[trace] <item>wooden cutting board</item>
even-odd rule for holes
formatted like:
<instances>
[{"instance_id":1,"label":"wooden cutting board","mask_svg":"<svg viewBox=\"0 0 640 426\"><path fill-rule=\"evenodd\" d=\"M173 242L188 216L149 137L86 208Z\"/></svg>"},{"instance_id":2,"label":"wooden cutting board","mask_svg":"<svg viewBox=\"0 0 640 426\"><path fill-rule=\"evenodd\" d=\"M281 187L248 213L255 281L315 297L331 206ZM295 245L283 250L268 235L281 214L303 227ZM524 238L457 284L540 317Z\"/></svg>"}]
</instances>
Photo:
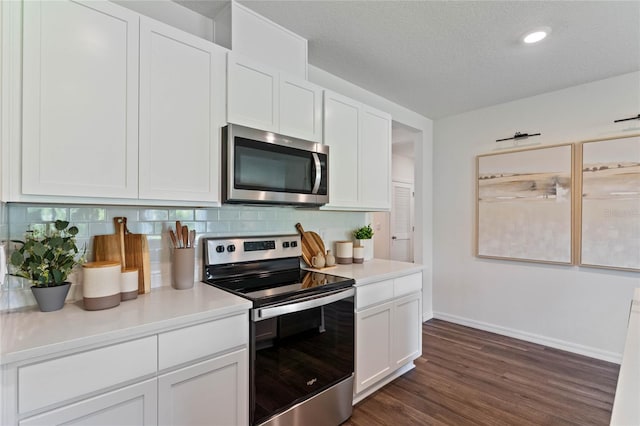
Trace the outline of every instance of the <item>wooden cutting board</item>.
<instances>
[{"instance_id":1,"label":"wooden cutting board","mask_svg":"<svg viewBox=\"0 0 640 426\"><path fill-rule=\"evenodd\" d=\"M142 234L134 234L129 231L126 225L127 221L126 217L114 217L114 224L116 233L112 235L104 235L94 237L94 257L96 261L110 260L120 262L123 268L138 268L138 290L139 294L149 293L151 286L151 278L150 259L148 241L146 235Z\"/></svg>"},{"instance_id":2,"label":"wooden cutting board","mask_svg":"<svg viewBox=\"0 0 640 426\"><path fill-rule=\"evenodd\" d=\"M127 268L138 268L138 290L139 294L149 293L151 288L151 280L150 257L147 236L144 234L134 234L129 231L127 227L127 221L126 217L113 218L120 221L124 229L124 249Z\"/></svg>"},{"instance_id":3,"label":"wooden cutting board","mask_svg":"<svg viewBox=\"0 0 640 426\"><path fill-rule=\"evenodd\" d=\"M95 262L104 261L115 261L121 264L123 270L125 268L124 237L124 229L114 217L114 225L116 230L116 234L104 235L98 235L94 236L94 242L93 246L94 258Z\"/></svg>"},{"instance_id":4,"label":"wooden cutting board","mask_svg":"<svg viewBox=\"0 0 640 426\"><path fill-rule=\"evenodd\" d=\"M302 257L304 261L308 266L313 267L311 260L312 257L317 255L318 251L319 252L326 256L326 252L324 244L320 236L316 233L312 231L305 231L300 223L297 223L295 226L301 236L302 252Z\"/></svg>"}]
</instances>

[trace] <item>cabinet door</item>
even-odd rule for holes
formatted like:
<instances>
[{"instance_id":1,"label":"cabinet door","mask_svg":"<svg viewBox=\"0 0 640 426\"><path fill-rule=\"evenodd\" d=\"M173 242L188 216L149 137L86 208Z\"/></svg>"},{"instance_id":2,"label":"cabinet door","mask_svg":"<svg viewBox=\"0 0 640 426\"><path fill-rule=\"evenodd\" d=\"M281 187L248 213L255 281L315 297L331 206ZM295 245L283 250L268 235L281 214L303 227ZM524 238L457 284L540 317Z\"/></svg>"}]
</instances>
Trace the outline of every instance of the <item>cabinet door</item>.
<instances>
[{"instance_id":1,"label":"cabinet door","mask_svg":"<svg viewBox=\"0 0 640 426\"><path fill-rule=\"evenodd\" d=\"M381 210L390 210L391 202L391 115L365 106L362 110L361 117L361 136L359 148L359 207Z\"/></svg>"},{"instance_id":2,"label":"cabinet door","mask_svg":"<svg viewBox=\"0 0 640 426\"><path fill-rule=\"evenodd\" d=\"M422 352L422 312L421 308L422 292L417 292L394 301L393 336L392 340L394 368L399 367L419 357Z\"/></svg>"},{"instance_id":3,"label":"cabinet door","mask_svg":"<svg viewBox=\"0 0 640 426\"><path fill-rule=\"evenodd\" d=\"M22 190L24 194L103 197L136 198L138 193L138 15L126 9L109 2L27 1L24 5Z\"/></svg>"},{"instance_id":4,"label":"cabinet door","mask_svg":"<svg viewBox=\"0 0 640 426\"><path fill-rule=\"evenodd\" d=\"M218 202L218 163L220 132L216 125L215 115L225 112L216 111L214 99L225 95L220 80L225 78L216 68L216 63L225 62L225 51L212 43L159 22L142 17L140 28L140 198L151 199Z\"/></svg>"},{"instance_id":5,"label":"cabinet door","mask_svg":"<svg viewBox=\"0 0 640 426\"><path fill-rule=\"evenodd\" d=\"M330 147L329 182L330 203L328 207L356 207L358 202L358 153L360 104L350 99L325 90L324 95L324 143Z\"/></svg>"},{"instance_id":6,"label":"cabinet door","mask_svg":"<svg viewBox=\"0 0 640 426\"><path fill-rule=\"evenodd\" d=\"M238 351L183 368L174 372L159 376L158 380L159 392L159 425L165 425L198 426L203 425L246 425L248 421L248 357L246 348Z\"/></svg>"},{"instance_id":7,"label":"cabinet door","mask_svg":"<svg viewBox=\"0 0 640 426\"><path fill-rule=\"evenodd\" d=\"M100 426L151 426L157 424L157 383L155 378L141 383L120 389L88 399L20 421L19 426L83 425Z\"/></svg>"},{"instance_id":8,"label":"cabinet door","mask_svg":"<svg viewBox=\"0 0 640 426\"><path fill-rule=\"evenodd\" d=\"M392 367L392 339L391 335L393 328L392 318L393 302L366 309L356 314L356 338L355 393L359 393L388 374Z\"/></svg>"},{"instance_id":9,"label":"cabinet door","mask_svg":"<svg viewBox=\"0 0 640 426\"><path fill-rule=\"evenodd\" d=\"M279 132L279 112L278 108L279 96L278 73L277 71L236 54L228 54L228 121L233 123L268 131Z\"/></svg>"},{"instance_id":10,"label":"cabinet door","mask_svg":"<svg viewBox=\"0 0 640 426\"><path fill-rule=\"evenodd\" d=\"M280 98L280 133L298 138L319 142L322 142L322 89L319 87L306 81L287 76L280 72L279 88Z\"/></svg>"}]
</instances>

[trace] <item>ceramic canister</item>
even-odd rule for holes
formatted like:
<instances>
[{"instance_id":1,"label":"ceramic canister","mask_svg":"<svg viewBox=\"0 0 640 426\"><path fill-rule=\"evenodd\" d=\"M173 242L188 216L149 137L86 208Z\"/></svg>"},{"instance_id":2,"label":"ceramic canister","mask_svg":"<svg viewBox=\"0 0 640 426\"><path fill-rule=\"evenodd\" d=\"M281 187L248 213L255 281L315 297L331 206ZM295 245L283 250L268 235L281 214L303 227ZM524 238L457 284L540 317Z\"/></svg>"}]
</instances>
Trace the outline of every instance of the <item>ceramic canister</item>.
<instances>
[{"instance_id":1,"label":"ceramic canister","mask_svg":"<svg viewBox=\"0 0 640 426\"><path fill-rule=\"evenodd\" d=\"M364 258L365 248L361 246L356 246L354 247L353 248L353 263L358 264L359 264L364 262Z\"/></svg>"},{"instance_id":2,"label":"ceramic canister","mask_svg":"<svg viewBox=\"0 0 640 426\"><path fill-rule=\"evenodd\" d=\"M351 264L353 256L353 241L338 241L334 244L336 244L336 263L341 264Z\"/></svg>"},{"instance_id":3,"label":"ceramic canister","mask_svg":"<svg viewBox=\"0 0 640 426\"><path fill-rule=\"evenodd\" d=\"M120 278L120 289L121 301L131 300L137 298L138 292L138 268L127 268L122 270Z\"/></svg>"},{"instance_id":4,"label":"ceramic canister","mask_svg":"<svg viewBox=\"0 0 640 426\"><path fill-rule=\"evenodd\" d=\"M87 310L99 310L111 308L119 305L121 300L120 290L121 272L121 267L119 262L102 261L100 262L91 262L83 264L83 294L84 308Z\"/></svg>"}]
</instances>

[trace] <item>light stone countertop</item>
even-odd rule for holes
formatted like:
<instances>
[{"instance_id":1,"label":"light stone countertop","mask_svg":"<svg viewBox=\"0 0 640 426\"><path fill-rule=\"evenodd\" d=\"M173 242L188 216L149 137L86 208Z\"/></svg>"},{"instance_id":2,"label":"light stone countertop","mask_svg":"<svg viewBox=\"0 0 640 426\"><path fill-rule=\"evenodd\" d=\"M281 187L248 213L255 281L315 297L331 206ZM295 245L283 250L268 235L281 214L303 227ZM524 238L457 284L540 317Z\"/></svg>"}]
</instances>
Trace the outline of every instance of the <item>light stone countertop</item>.
<instances>
[{"instance_id":1,"label":"light stone countertop","mask_svg":"<svg viewBox=\"0 0 640 426\"><path fill-rule=\"evenodd\" d=\"M628 328L622 362L620 369L613 407L611 421L611 425L640 425L640 288L635 288L629 319Z\"/></svg>"},{"instance_id":2,"label":"light stone countertop","mask_svg":"<svg viewBox=\"0 0 640 426\"><path fill-rule=\"evenodd\" d=\"M420 272L424 269L423 265L412 263L381 259L373 259L360 264L356 264L338 265L320 270L311 268L305 268L305 269L343 277L352 278L356 281L355 285L360 286L384 280L391 279Z\"/></svg>"},{"instance_id":3,"label":"light stone countertop","mask_svg":"<svg viewBox=\"0 0 640 426\"><path fill-rule=\"evenodd\" d=\"M85 311L81 301L66 304L61 310L53 312L40 312L36 306L12 312L0 313L0 365L21 361L55 352L71 350L94 344L109 344L117 341L149 335L171 328L192 324L246 311L252 306L250 301L197 281L192 289L176 290L169 287L154 288L149 294L139 296L134 300L121 302L119 306L109 309L97 311Z\"/></svg>"}]
</instances>

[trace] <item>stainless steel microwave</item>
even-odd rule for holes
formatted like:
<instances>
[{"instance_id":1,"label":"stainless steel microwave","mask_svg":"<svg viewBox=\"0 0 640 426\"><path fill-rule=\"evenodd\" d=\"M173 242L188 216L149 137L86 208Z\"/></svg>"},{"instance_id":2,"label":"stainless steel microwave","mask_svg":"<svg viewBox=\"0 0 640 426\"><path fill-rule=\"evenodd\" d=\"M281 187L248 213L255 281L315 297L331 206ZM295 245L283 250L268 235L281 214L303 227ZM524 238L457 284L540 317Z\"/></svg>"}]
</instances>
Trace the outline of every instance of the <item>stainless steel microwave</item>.
<instances>
[{"instance_id":1,"label":"stainless steel microwave","mask_svg":"<svg viewBox=\"0 0 640 426\"><path fill-rule=\"evenodd\" d=\"M321 144L233 124L229 124L222 129L222 188L223 202L228 203L263 204L278 204L308 206L319 206L329 202L328 166L329 147Z\"/></svg>"}]
</instances>

